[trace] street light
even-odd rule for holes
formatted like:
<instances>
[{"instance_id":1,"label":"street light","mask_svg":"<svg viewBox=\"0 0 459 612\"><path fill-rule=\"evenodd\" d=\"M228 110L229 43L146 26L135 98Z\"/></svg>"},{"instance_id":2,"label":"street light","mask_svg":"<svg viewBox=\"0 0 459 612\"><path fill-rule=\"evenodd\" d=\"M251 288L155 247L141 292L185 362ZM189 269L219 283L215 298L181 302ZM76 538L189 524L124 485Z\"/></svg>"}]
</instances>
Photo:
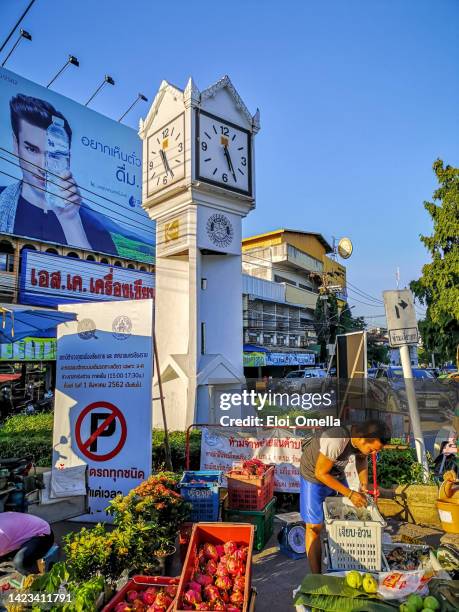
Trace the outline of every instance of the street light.
<instances>
[{"instance_id":1,"label":"street light","mask_svg":"<svg viewBox=\"0 0 459 612\"><path fill-rule=\"evenodd\" d=\"M20 34L17 40L4 60L1 65L3 67L14 51L18 46L22 39L26 39L27 40L32 41L32 37L30 33L25 30L24 31L21 27L20 32Z\"/></svg>"},{"instance_id":2,"label":"street light","mask_svg":"<svg viewBox=\"0 0 459 612\"><path fill-rule=\"evenodd\" d=\"M31 0L29 4L20 17L9 33L7 37L0 47L0 53L1 53L13 35L16 29L20 24L31 8L35 1L36 0Z\"/></svg>"},{"instance_id":3,"label":"street light","mask_svg":"<svg viewBox=\"0 0 459 612\"><path fill-rule=\"evenodd\" d=\"M74 56L69 54L67 62L64 65L56 74L47 85L46 87L49 88L54 81L59 77L70 64L76 66L74 67L79 67L79 63L78 59Z\"/></svg>"},{"instance_id":4,"label":"street light","mask_svg":"<svg viewBox=\"0 0 459 612\"><path fill-rule=\"evenodd\" d=\"M104 79L92 95L88 100L85 105L86 107L91 102L104 86L107 83L111 85L115 85L115 81L114 80L111 76L107 75L105 75Z\"/></svg>"},{"instance_id":5,"label":"street light","mask_svg":"<svg viewBox=\"0 0 459 612\"><path fill-rule=\"evenodd\" d=\"M121 122L123 119L137 103L139 100L146 101L144 102L148 101L147 97L140 93L138 93L138 96L125 112L118 120L118 122Z\"/></svg>"}]
</instances>

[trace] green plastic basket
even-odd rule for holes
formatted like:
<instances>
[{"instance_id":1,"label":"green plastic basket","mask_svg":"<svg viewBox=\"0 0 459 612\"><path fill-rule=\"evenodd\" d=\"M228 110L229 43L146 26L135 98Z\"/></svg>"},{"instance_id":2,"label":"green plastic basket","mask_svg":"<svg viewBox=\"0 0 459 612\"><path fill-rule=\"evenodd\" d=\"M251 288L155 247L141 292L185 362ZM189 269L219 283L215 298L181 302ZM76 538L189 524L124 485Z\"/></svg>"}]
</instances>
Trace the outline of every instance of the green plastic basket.
<instances>
[{"instance_id":1,"label":"green plastic basket","mask_svg":"<svg viewBox=\"0 0 459 612\"><path fill-rule=\"evenodd\" d=\"M223 520L227 522L252 523L255 528L254 541L254 549L258 551L262 550L273 533L274 520L276 504L276 498L273 498L263 509L258 511L244 510L237 510L224 507L223 512Z\"/></svg>"}]
</instances>

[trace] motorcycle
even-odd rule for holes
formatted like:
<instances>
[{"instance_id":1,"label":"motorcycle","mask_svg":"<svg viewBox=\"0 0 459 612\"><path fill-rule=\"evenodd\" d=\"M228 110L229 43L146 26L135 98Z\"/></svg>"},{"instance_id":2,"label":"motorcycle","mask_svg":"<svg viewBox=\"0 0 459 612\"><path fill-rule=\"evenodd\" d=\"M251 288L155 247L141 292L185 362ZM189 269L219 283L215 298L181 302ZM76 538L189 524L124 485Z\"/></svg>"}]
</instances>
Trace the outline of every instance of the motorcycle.
<instances>
[{"instance_id":1,"label":"motorcycle","mask_svg":"<svg viewBox=\"0 0 459 612\"><path fill-rule=\"evenodd\" d=\"M34 466L31 456L27 456L23 458L14 458L0 459L0 512L8 511L23 512L27 512L27 495L31 492L39 487L38 479L33 475L29 475Z\"/></svg>"}]
</instances>

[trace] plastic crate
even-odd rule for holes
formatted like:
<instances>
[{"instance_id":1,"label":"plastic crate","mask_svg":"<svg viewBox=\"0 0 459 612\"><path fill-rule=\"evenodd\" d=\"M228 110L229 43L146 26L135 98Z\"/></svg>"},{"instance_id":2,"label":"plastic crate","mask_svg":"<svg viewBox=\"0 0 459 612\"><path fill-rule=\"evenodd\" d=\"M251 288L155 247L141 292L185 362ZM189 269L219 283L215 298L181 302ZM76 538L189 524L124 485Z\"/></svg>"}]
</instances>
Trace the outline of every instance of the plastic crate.
<instances>
[{"instance_id":1,"label":"plastic crate","mask_svg":"<svg viewBox=\"0 0 459 612\"><path fill-rule=\"evenodd\" d=\"M190 520L192 522L202 522L217 521L219 517L219 488L222 482L223 472L215 470L207 471L185 471L179 485L181 495L184 499L192 504L192 510ZM190 482L194 480L204 481L202 482Z\"/></svg>"},{"instance_id":2,"label":"plastic crate","mask_svg":"<svg viewBox=\"0 0 459 612\"><path fill-rule=\"evenodd\" d=\"M174 585L178 586L180 579L178 578L151 576L146 576L139 575L132 577L110 601L102 610L102 612L113 612L118 604L124 600L126 594L129 590L134 589L138 591L142 591L151 586L166 587L164 586ZM166 612L169 612L173 610L174 601Z\"/></svg>"},{"instance_id":3,"label":"plastic crate","mask_svg":"<svg viewBox=\"0 0 459 612\"><path fill-rule=\"evenodd\" d=\"M228 508L238 510L262 510L272 500L274 493L274 474L275 466L271 465L267 471L261 477L257 476L243 476L229 472L226 476L227 480L228 496Z\"/></svg>"},{"instance_id":4,"label":"plastic crate","mask_svg":"<svg viewBox=\"0 0 459 612\"><path fill-rule=\"evenodd\" d=\"M208 542L214 544L222 544L231 540L248 546L248 555L246 563L246 576L245 580L244 601L242 612L248 612L250 603L251 591L251 576L252 552L254 537L254 528L252 524L232 523L200 523L194 525L187 554L180 579L177 597L174 603L173 610L177 612L184 612L183 608L179 607L186 586L194 573L197 562L197 553L199 545Z\"/></svg>"},{"instance_id":5,"label":"plastic crate","mask_svg":"<svg viewBox=\"0 0 459 612\"><path fill-rule=\"evenodd\" d=\"M253 524L255 529L254 540L254 549L258 551L264 548L266 543L272 535L274 526L274 519L276 504L276 500L274 497L263 510L257 511L252 511L231 509L223 507L223 520L226 522L245 523L249 523Z\"/></svg>"},{"instance_id":6,"label":"plastic crate","mask_svg":"<svg viewBox=\"0 0 459 612\"><path fill-rule=\"evenodd\" d=\"M383 563L382 548L382 531L386 524L375 505L370 505L366 509L370 514L372 520L350 520L345 518L346 513L352 511L361 513L362 509L356 509L347 498L339 497L327 497L323 504L330 556L329 563L331 570L355 570L381 571Z\"/></svg>"}]
</instances>

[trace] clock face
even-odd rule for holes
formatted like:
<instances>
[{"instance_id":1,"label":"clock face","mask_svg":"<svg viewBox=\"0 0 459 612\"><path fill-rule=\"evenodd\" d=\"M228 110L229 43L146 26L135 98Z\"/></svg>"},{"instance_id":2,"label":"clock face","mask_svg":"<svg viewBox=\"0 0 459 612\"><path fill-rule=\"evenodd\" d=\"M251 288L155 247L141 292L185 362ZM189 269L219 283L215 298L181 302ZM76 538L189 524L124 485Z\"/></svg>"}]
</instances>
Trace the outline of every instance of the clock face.
<instances>
[{"instance_id":1,"label":"clock face","mask_svg":"<svg viewBox=\"0 0 459 612\"><path fill-rule=\"evenodd\" d=\"M147 158L147 170L148 174L147 185L147 194L149 196L184 178L185 174L185 132L184 115L183 113L170 121L148 137L147 144L148 149Z\"/></svg>"},{"instance_id":2,"label":"clock face","mask_svg":"<svg viewBox=\"0 0 459 612\"><path fill-rule=\"evenodd\" d=\"M251 160L251 136L249 131L243 128L202 111L197 114L197 141L196 145L197 179L237 192L250 195L252 191Z\"/></svg>"},{"instance_id":3,"label":"clock face","mask_svg":"<svg viewBox=\"0 0 459 612\"><path fill-rule=\"evenodd\" d=\"M346 237L343 237L339 242L338 247L338 251L340 255L343 259L347 259L351 256L353 251L353 247L352 243L350 239Z\"/></svg>"}]
</instances>

